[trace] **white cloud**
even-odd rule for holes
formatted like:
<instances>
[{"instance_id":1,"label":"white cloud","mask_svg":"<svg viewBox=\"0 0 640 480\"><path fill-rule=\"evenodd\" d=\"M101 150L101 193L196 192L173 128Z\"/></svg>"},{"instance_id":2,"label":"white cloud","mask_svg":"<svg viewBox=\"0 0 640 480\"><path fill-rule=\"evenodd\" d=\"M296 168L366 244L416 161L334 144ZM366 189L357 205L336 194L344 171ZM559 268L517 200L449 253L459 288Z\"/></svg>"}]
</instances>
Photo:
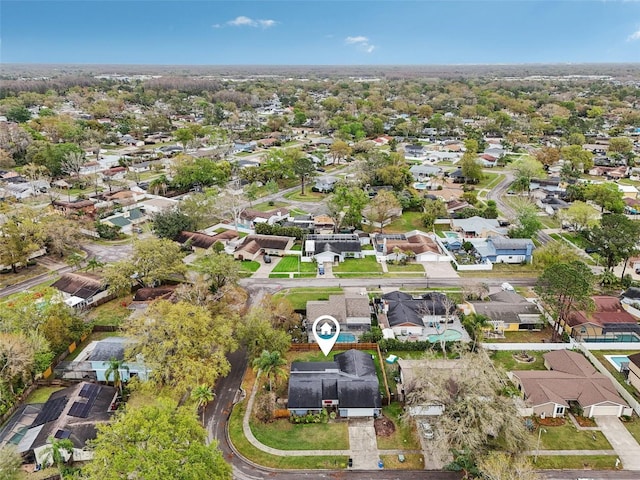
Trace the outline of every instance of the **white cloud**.
<instances>
[{"instance_id":1,"label":"white cloud","mask_svg":"<svg viewBox=\"0 0 640 480\"><path fill-rule=\"evenodd\" d=\"M627 41L631 41L640 40L640 29L628 36Z\"/></svg>"},{"instance_id":2,"label":"white cloud","mask_svg":"<svg viewBox=\"0 0 640 480\"><path fill-rule=\"evenodd\" d=\"M269 28L274 26L278 23L274 20L270 19L253 19L249 17L245 16L239 16L234 19L226 22L228 26L245 27L243 26L256 27Z\"/></svg>"},{"instance_id":3,"label":"white cloud","mask_svg":"<svg viewBox=\"0 0 640 480\"><path fill-rule=\"evenodd\" d=\"M345 43L348 45L354 45L357 49L366 53L371 53L375 50L376 46L370 43L368 37L362 36L350 36L345 38Z\"/></svg>"}]
</instances>

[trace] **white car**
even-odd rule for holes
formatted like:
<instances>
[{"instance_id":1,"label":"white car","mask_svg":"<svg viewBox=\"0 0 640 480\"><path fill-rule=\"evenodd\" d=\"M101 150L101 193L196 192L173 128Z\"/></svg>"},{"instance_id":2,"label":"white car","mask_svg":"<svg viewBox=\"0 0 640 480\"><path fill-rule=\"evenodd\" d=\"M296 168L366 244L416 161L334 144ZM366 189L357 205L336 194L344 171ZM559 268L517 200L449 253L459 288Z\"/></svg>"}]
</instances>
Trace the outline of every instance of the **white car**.
<instances>
[{"instance_id":1,"label":"white car","mask_svg":"<svg viewBox=\"0 0 640 480\"><path fill-rule=\"evenodd\" d=\"M505 283L502 283L501 287L503 291L515 291L514 287L509 283L507 282L503 282Z\"/></svg>"},{"instance_id":2,"label":"white car","mask_svg":"<svg viewBox=\"0 0 640 480\"><path fill-rule=\"evenodd\" d=\"M419 424L420 428L425 439L432 439L434 438L434 434L432 426L427 422L422 420Z\"/></svg>"}]
</instances>

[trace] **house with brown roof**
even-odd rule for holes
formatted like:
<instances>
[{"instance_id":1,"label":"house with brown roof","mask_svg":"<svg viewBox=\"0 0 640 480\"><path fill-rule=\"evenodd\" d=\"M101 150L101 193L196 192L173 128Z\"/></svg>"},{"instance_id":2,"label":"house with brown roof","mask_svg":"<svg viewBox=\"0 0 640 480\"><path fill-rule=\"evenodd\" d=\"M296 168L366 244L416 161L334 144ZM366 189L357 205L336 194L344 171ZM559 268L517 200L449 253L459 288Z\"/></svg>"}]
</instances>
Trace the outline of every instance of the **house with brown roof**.
<instances>
[{"instance_id":1,"label":"house with brown roof","mask_svg":"<svg viewBox=\"0 0 640 480\"><path fill-rule=\"evenodd\" d=\"M560 323L569 335L581 341L616 341L618 336L624 334L633 334L640 335L640 327L636 318L623 308L619 298L611 296L593 296L592 298L595 308L593 312L573 311L569 314L567 320Z\"/></svg>"},{"instance_id":2,"label":"house with brown roof","mask_svg":"<svg viewBox=\"0 0 640 480\"><path fill-rule=\"evenodd\" d=\"M64 302L71 307L80 308L97 305L103 303L111 297L102 278L96 275L88 273L70 272L63 275L51 286L61 292Z\"/></svg>"},{"instance_id":3,"label":"house with brown roof","mask_svg":"<svg viewBox=\"0 0 640 480\"><path fill-rule=\"evenodd\" d=\"M237 232L233 230L226 230L215 235L210 235L198 232L182 231L176 239L176 241L182 244L188 244L195 248L208 249L212 247L216 242L220 242L225 246L232 240L238 238Z\"/></svg>"},{"instance_id":4,"label":"house with brown roof","mask_svg":"<svg viewBox=\"0 0 640 480\"><path fill-rule=\"evenodd\" d=\"M628 356L629 363L628 367L629 369L627 378L629 382L636 390L640 391L640 353L636 353Z\"/></svg>"},{"instance_id":5,"label":"house with brown roof","mask_svg":"<svg viewBox=\"0 0 640 480\"><path fill-rule=\"evenodd\" d=\"M272 225L289 217L289 210L284 208L280 208L265 212L251 209L246 209L239 215L239 224L238 226L246 228L253 229L257 223L265 223Z\"/></svg>"},{"instance_id":6,"label":"house with brown roof","mask_svg":"<svg viewBox=\"0 0 640 480\"><path fill-rule=\"evenodd\" d=\"M77 215L82 214L93 215L96 213L96 209L95 205L93 201L88 199L77 199L79 200L69 201L55 200L51 203L54 209L67 215L75 214Z\"/></svg>"},{"instance_id":7,"label":"house with brown roof","mask_svg":"<svg viewBox=\"0 0 640 480\"><path fill-rule=\"evenodd\" d=\"M286 251L291 249L295 240L294 237L252 234L245 237L243 242L237 246L233 254L235 259L244 260L254 260L263 254L274 256L284 256Z\"/></svg>"},{"instance_id":8,"label":"house with brown roof","mask_svg":"<svg viewBox=\"0 0 640 480\"><path fill-rule=\"evenodd\" d=\"M371 309L368 296L352 294L347 294L343 295L330 295L328 301L308 301L306 305L307 320L310 325L315 319L323 315L329 315L335 318L340 325L340 331L344 332L361 333L370 329L371 323Z\"/></svg>"},{"instance_id":9,"label":"house with brown roof","mask_svg":"<svg viewBox=\"0 0 640 480\"><path fill-rule=\"evenodd\" d=\"M335 222L330 216L326 215L317 215L313 217L313 229L314 233L319 234L330 234L334 233L335 227Z\"/></svg>"},{"instance_id":10,"label":"house with brown roof","mask_svg":"<svg viewBox=\"0 0 640 480\"><path fill-rule=\"evenodd\" d=\"M559 350L547 353L543 355L545 366L548 370L514 371L510 372L510 376L517 386L523 393L525 402L532 410L534 414L543 417L562 417L574 404L583 410L584 416L589 417L605 415L631 415L632 410L618 393L611 380L597 371L582 354L566 350Z\"/></svg>"},{"instance_id":11,"label":"house with brown roof","mask_svg":"<svg viewBox=\"0 0 640 480\"><path fill-rule=\"evenodd\" d=\"M442 252L432 235L416 230L403 234L376 234L374 237L374 247L378 253L387 257L388 260L398 260L411 251L416 261L449 261L450 257L444 252Z\"/></svg>"}]
</instances>

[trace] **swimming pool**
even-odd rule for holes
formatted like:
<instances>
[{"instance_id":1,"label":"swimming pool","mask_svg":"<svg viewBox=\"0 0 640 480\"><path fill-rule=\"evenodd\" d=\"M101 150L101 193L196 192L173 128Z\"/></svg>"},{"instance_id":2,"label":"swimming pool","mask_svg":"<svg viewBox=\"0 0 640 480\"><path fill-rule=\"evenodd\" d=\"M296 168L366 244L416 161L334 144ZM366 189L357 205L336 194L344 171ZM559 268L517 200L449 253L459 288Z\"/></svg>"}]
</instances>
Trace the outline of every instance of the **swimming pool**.
<instances>
[{"instance_id":1,"label":"swimming pool","mask_svg":"<svg viewBox=\"0 0 640 480\"><path fill-rule=\"evenodd\" d=\"M608 343L621 342L636 343L640 342L640 337L633 333L626 334L608 334L605 336L599 336L583 338L585 342L595 342Z\"/></svg>"},{"instance_id":2,"label":"swimming pool","mask_svg":"<svg viewBox=\"0 0 640 480\"><path fill-rule=\"evenodd\" d=\"M413 184L413 188L417 190L424 190L428 188L428 184L424 182L417 182Z\"/></svg>"},{"instance_id":3,"label":"swimming pool","mask_svg":"<svg viewBox=\"0 0 640 480\"><path fill-rule=\"evenodd\" d=\"M339 333L337 340L336 339L337 343L356 343L357 339L355 335L351 333L347 332L342 332L344 333Z\"/></svg>"},{"instance_id":4,"label":"swimming pool","mask_svg":"<svg viewBox=\"0 0 640 480\"><path fill-rule=\"evenodd\" d=\"M455 330L448 330L442 334L437 334L429 335L427 338L429 342L434 343L442 340L447 341L456 341L463 337L461 333Z\"/></svg>"},{"instance_id":5,"label":"swimming pool","mask_svg":"<svg viewBox=\"0 0 640 480\"><path fill-rule=\"evenodd\" d=\"M447 238L452 238L456 239L460 237L460 236L458 233L450 231L445 231L444 234Z\"/></svg>"},{"instance_id":6,"label":"swimming pool","mask_svg":"<svg viewBox=\"0 0 640 480\"><path fill-rule=\"evenodd\" d=\"M617 371L621 371L622 370L622 366L623 362L628 364L629 360L627 356L619 355L604 355L605 358L615 367Z\"/></svg>"}]
</instances>

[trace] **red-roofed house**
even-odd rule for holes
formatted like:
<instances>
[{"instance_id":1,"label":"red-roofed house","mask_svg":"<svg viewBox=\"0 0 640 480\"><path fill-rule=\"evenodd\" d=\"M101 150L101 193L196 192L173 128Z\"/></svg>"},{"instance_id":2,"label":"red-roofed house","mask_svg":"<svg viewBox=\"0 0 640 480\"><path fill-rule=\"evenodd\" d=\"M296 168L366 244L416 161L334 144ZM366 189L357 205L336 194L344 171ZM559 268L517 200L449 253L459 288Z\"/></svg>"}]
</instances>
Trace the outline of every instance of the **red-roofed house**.
<instances>
[{"instance_id":1,"label":"red-roofed house","mask_svg":"<svg viewBox=\"0 0 640 480\"><path fill-rule=\"evenodd\" d=\"M563 326L566 332L571 336L579 340L589 339L593 340L599 337L603 339L622 333L635 333L640 334L640 327L636 318L623 308L619 298L610 296L592 296L595 308L594 312L574 311L569 314L569 317Z\"/></svg>"}]
</instances>

